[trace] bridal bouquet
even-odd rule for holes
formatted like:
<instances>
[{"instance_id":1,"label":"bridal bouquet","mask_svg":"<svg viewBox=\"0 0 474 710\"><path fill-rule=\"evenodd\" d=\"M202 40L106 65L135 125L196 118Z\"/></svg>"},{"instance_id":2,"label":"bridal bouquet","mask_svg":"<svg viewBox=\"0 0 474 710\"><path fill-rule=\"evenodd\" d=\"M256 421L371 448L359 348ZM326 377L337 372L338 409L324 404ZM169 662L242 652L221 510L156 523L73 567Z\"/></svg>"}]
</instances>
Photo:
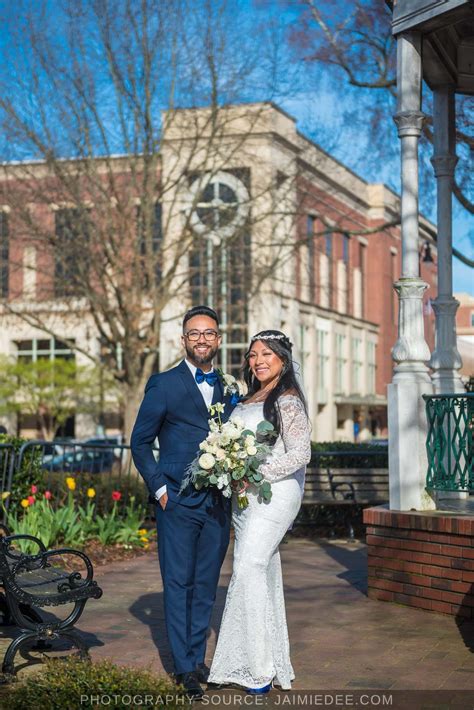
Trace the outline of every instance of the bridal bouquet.
<instances>
[{"instance_id":1,"label":"bridal bouquet","mask_svg":"<svg viewBox=\"0 0 474 710\"><path fill-rule=\"evenodd\" d=\"M244 421L237 416L222 424L221 414L224 410L224 404L218 403L209 407L211 418L209 422L210 433L200 445L201 452L190 465L186 476L181 487L181 492L191 483L197 490L210 487L217 487L225 497L230 498L233 492L238 493L238 504L241 509L247 507L246 484L257 486L259 497L268 502L272 495L270 483L264 480L263 475L257 470L272 448L261 440L270 438L274 431L272 424L267 421L260 422L255 433L245 427Z\"/></svg>"}]
</instances>

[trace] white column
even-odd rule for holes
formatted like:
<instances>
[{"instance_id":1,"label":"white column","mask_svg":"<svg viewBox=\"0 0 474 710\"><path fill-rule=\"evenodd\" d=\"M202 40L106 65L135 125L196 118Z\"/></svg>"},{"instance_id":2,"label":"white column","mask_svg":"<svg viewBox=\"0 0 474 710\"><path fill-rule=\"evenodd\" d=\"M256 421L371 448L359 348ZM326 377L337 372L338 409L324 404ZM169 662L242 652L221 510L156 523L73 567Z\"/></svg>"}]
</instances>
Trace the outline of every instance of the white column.
<instances>
[{"instance_id":1,"label":"white column","mask_svg":"<svg viewBox=\"0 0 474 710\"><path fill-rule=\"evenodd\" d=\"M388 387L388 399L390 508L398 510L426 510L435 508L434 502L425 490L427 459L425 446L427 427L422 395L433 393L433 388L426 363L431 355L424 337L423 308L423 294L428 286L419 276L418 189L418 143L425 115L421 111L421 38L418 32L408 32L397 37L397 71L398 99L397 112L394 117L401 142L401 224L402 246L402 275L394 286L399 297L399 333L392 354L396 364L392 383Z\"/></svg>"},{"instance_id":2,"label":"white column","mask_svg":"<svg viewBox=\"0 0 474 710\"><path fill-rule=\"evenodd\" d=\"M433 114L434 130L434 155L431 161L437 181L438 296L432 303L436 318L436 345L430 361L430 366L434 371L432 377L436 393L440 394L458 392L463 392L464 388L458 371L462 366L461 357L457 349L455 316L459 303L452 295L452 189L455 167L458 159L455 153L455 112L454 93L452 87L442 87L434 89L434 110Z\"/></svg>"}]
</instances>

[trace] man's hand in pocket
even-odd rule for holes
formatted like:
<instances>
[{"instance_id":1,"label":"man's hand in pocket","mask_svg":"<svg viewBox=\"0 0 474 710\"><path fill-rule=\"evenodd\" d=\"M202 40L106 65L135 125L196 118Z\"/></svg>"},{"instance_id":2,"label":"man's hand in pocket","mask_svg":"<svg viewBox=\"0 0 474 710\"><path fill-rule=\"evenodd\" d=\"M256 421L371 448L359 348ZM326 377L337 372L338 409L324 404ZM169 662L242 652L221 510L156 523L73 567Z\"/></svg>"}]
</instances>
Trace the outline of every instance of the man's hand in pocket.
<instances>
[{"instance_id":1,"label":"man's hand in pocket","mask_svg":"<svg viewBox=\"0 0 474 710\"><path fill-rule=\"evenodd\" d=\"M159 505L160 504L163 510L165 510L168 501L168 497L167 493L165 493L160 497L159 501Z\"/></svg>"}]
</instances>

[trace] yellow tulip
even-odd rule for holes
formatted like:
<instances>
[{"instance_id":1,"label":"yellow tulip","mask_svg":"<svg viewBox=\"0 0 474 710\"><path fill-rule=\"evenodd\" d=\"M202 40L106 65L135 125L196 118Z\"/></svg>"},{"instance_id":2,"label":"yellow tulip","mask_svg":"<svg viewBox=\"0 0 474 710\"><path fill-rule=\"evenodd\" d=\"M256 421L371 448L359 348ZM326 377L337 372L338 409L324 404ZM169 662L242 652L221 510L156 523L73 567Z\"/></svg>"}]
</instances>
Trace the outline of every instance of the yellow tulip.
<instances>
[{"instance_id":1,"label":"yellow tulip","mask_svg":"<svg viewBox=\"0 0 474 710\"><path fill-rule=\"evenodd\" d=\"M6 499L10 496L11 493L8 491L3 491L1 495L1 499L2 501Z\"/></svg>"},{"instance_id":2,"label":"yellow tulip","mask_svg":"<svg viewBox=\"0 0 474 710\"><path fill-rule=\"evenodd\" d=\"M21 505L23 508L27 508L29 505L29 501L26 499L22 499L21 501Z\"/></svg>"},{"instance_id":3,"label":"yellow tulip","mask_svg":"<svg viewBox=\"0 0 474 710\"><path fill-rule=\"evenodd\" d=\"M147 529L139 529L138 532L139 535L145 535L145 537L148 533Z\"/></svg>"},{"instance_id":4,"label":"yellow tulip","mask_svg":"<svg viewBox=\"0 0 474 710\"><path fill-rule=\"evenodd\" d=\"M141 542L145 544L149 543L149 539L146 537L142 537L141 540Z\"/></svg>"},{"instance_id":5,"label":"yellow tulip","mask_svg":"<svg viewBox=\"0 0 474 710\"><path fill-rule=\"evenodd\" d=\"M69 490L74 491L76 488L76 482L74 478L72 477L67 477L66 480L66 484Z\"/></svg>"},{"instance_id":6,"label":"yellow tulip","mask_svg":"<svg viewBox=\"0 0 474 710\"><path fill-rule=\"evenodd\" d=\"M90 498L91 498L95 497L96 493L95 489L93 488L88 488L87 492L87 496Z\"/></svg>"},{"instance_id":7,"label":"yellow tulip","mask_svg":"<svg viewBox=\"0 0 474 710\"><path fill-rule=\"evenodd\" d=\"M150 546L148 545L150 544L146 544L143 549L146 550L148 550Z\"/></svg>"}]
</instances>

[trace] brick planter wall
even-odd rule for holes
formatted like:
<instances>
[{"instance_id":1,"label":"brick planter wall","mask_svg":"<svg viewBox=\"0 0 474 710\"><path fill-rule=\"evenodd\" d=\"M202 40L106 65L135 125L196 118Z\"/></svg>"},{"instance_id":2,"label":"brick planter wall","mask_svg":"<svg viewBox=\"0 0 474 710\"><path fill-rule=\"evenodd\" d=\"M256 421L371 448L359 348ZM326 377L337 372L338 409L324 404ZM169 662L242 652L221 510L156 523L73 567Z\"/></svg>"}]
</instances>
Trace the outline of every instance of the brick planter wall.
<instances>
[{"instance_id":1,"label":"brick planter wall","mask_svg":"<svg viewBox=\"0 0 474 710\"><path fill-rule=\"evenodd\" d=\"M428 610L474 619L474 517L438 512L407 512L389 511L385 505L364 510L364 522L367 526L368 564L368 596L373 599L396 602Z\"/></svg>"}]
</instances>

